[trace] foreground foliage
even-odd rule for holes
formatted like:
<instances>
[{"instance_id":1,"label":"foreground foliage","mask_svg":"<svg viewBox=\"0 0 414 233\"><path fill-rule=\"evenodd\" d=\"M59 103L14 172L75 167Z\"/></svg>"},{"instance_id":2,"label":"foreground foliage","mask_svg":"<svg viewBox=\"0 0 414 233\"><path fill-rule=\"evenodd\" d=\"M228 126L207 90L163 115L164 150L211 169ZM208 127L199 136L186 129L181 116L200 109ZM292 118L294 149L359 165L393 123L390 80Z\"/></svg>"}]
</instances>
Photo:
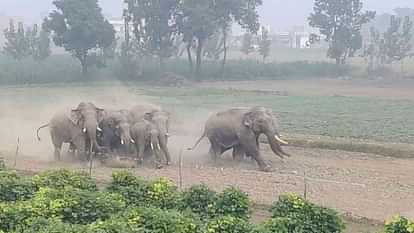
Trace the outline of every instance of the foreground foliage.
<instances>
[{"instance_id":1,"label":"foreground foliage","mask_svg":"<svg viewBox=\"0 0 414 233\"><path fill-rule=\"evenodd\" d=\"M232 187L228 188L219 193L214 192L204 185L193 186L181 193L171 181L163 178L152 181L145 181L127 172L115 172L111 183L103 190L98 190L95 181L85 174L66 170L44 172L31 178L26 178L9 171L0 172L0 183L2 199L0 203L0 232L20 232L27 233L36 232L49 233L53 232L116 233L158 232L163 233L271 233L337 232L341 232L344 228L343 222L333 210L317 206L294 195L282 196L272 207L273 218L260 225L255 225L249 222L250 206L250 201L246 193ZM401 231L388 231L392 233Z\"/></svg>"}]
</instances>

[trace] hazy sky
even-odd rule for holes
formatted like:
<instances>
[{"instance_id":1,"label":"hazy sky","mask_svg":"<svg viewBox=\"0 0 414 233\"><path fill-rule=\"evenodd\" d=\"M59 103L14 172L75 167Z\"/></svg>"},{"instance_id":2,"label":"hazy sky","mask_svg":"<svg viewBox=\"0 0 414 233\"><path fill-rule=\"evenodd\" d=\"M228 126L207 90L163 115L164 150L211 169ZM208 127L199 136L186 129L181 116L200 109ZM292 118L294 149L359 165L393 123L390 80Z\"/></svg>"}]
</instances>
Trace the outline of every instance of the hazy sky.
<instances>
[{"instance_id":1,"label":"hazy sky","mask_svg":"<svg viewBox=\"0 0 414 233\"><path fill-rule=\"evenodd\" d=\"M307 17L312 10L313 0L264 0L264 5L260 10L262 23L271 25L274 30L282 30L297 25L303 25ZM45 16L53 8L51 2L54 0L0 0L0 15L15 16L22 16L27 20L32 22L38 20L41 16ZM397 7L407 7L414 8L414 0L364 0L366 9L371 9L380 12L390 12ZM105 14L115 16L121 16L121 4L122 0L100 0L103 9Z\"/></svg>"}]
</instances>

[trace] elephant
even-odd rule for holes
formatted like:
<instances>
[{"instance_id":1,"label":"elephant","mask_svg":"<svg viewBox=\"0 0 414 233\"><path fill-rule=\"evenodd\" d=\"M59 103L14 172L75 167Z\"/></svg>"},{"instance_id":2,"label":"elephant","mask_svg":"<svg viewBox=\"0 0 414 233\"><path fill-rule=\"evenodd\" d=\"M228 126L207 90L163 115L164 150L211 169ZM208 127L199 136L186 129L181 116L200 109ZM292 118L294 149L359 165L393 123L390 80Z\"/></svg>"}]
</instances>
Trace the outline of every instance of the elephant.
<instances>
[{"instance_id":1,"label":"elephant","mask_svg":"<svg viewBox=\"0 0 414 233\"><path fill-rule=\"evenodd\" d=\"M97 131L101 131L103 130L99 127L99 123L103 120L104 114L104 109L98 108L92 103L81 102L76 109L73 109L72 112L78 120L83 128L83 132L86 133L87 138L87 146L86 150L88 153L92 153L92 151L98 152L102 150L97 141Z\"/></svg>"},{"instance_id":2,"label":"elephant","mask_svg":"<svg viewBox=\"0 0 414 233\"><path fill-rule=\"evenodd\" d=\"M87 136L79 122L77 117L70 113L70 111L63 111L55 114L52 118L48 124L42 126L37 129L37 137L40 142L41 138L39 136L39 131L43 128L49 127L52 141L54 148L54 156L55 160L61 160L61 150L63 143L70 143L72 151L73 150L77 149L80 158L86 158L86 148Z\"/></svg>"},{"instance_id":3,"label":"elephant","mask_svg":"<svg viewBox=\"0 0 414 233\"><path fill-rule=\"evenodd\" d=\"M205 125L204 133L198 140L192 148L188 150L194 150L204 137L208 138L211 144L209 154L216 160L218 156L228 150L233 149L233 158L242 157L244 154L253 158L258 164L261 170L267 172L271 170L270 166L266 164L260 153L259 146L259 138L262 134L266 135L271 148L274 153L282 158L291 156L283 151L281 147L283 145L287 145L288 143L280 138L276 125L276 120L271 110L261 107L254 107L250 108L234 108L219 112L210 116Z\"/></svg>"},{"instance_id":4,"label":"elephant","mask_svg":"<svg viewBox=\"0 0 414 233\"><path fill-rule=\"evenodd\" d=\"M99 126L102 130L101 135L99 142L100 146L107 148L112 151L123 149L127 152L131 144L136 142L131 138L130 133L130 124L128 120L129 110L106 110L103 119Z\"/></svg>"},{"instance_id":5,"label":"elephant","mask_svg":"<svg viewBox=\"0 0 414 233\"><path fill-rule=\"evenodd\" d=\"M160 139L159 137L161 149L165 152L167 157L170 158L170 155L167 147L169 135L170 119L170 114L162 109L158 106L150 104L141 104L133 107L130 111L129 116L129 120L132 126L133 125L143 120L147 120L153 122L157 128L160 134Z\"/></svg>"},{"instance_id":6,"label":"elephant","mask_svg":"<svg viewBox=\"0 0 414 233\"><path fill-rule=\"evenodd\" d=\"M156 124L152 121L146 120L144 119L134 124L131 128L131 132L130 133L132 138L135 142L138 163L142 163L143 161L145 151L150 149L151 152L155 155L156 159L156 165L157 169L162 169L161 153L164 153L167 167L171 162L170 154L166 145L162 145L162 139L165 135L160 134L160 132Z\"/></svg>"}]
</instances>

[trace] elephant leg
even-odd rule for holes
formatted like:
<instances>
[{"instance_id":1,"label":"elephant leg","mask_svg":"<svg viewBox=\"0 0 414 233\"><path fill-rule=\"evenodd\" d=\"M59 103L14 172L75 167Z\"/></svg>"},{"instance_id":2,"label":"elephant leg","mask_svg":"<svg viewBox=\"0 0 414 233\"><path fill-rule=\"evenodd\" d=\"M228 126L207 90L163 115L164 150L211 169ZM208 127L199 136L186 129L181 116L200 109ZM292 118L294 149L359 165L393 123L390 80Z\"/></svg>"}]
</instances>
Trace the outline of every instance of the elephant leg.
<instances>
[{"instance_id":1,"label":"elephant leg","mask_svg":"<svg viewBox=\"0 0 414 233\"><path fill-rule=\"evenodd\" d=\"M160 139L160 143L159 143L161 151L164 153L166 161L166 165L169 166L171 163L171 156L168 149L167 144L167 138L165 141L161 140Z\"/></svg>"},{"instance_id":2,"label":"elephant leg","mask_svg":"<svg viewBox=\"0 0 414 233\"><path fill-rule=\"evenodd\" d=\"M238 145L233 147L233 151L232 156L233 156L233 160L241 161L243 158L245 154L245 152L242 147L243 146Z\"/></svg>"},{"instance_id":3,"label":"elephant leg","mask_svg":"<svg viewBox=\"0 0 414 233\"><path fill-rule=\"evenodd\" d=\"M54 158L56 161L60 161L61 159L60 153L61 155L61 149L62 145L58 146L60 145L55 145L54 154Z\"/></svg>"},{"instance_id":4,"label":"elephant leg","mask_svg":"<svg viewBox=\"0 0 414 233\"><path fill-rule=\"evenodd\" d=\"M155 148L153 150L155 158L155 162L157 170L158 169L162 169L163 167L162 163L162 159L160 155L160 151L161 152L159 149Z\"/></svg>"},{"instance_id":5,"label":"elephant leg","mask_svg":"<svg viewBox=\"0 0 414 233\"><path fill-rule=\"evenodd\" d=\"M247 131L243 133L244 137L240 137L240 144L245 152L247 156L251 156L257 163L261 171L269 172L271 171L271 167L265 163L264 159L263 158L260 153L257 143L257 137L252 133L254 132Z\"/></svg>"}]
</instances>

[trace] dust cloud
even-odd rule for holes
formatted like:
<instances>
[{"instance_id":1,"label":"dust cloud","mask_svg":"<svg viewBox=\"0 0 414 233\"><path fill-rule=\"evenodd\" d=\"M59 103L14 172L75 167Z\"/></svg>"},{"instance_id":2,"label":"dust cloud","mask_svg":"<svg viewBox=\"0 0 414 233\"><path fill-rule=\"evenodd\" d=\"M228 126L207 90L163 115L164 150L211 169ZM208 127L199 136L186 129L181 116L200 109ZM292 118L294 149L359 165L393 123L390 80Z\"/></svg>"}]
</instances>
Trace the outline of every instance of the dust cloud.
<instances>
[{"instance_id":1,"label":"dust cloud","mask_svg":"<svg viewBox=\"0 0 414 233\"><path fill-rule=\"evenodd\" d=\"M7 155L14 155L17 145L17 140L19 140L19 154L30 157L37 160L53 160L53 150L48 127L40 131L41 142L37 140L36 133L37 128L48 123L54 114L59 111L68 110L75 107L82 101L95 103L97 107L108 109L129 109L136 104L149 103L157 104L158 98L144 95L140 90L119 82L117 83L99 85L92 87L76 85L48 86L36 86L27 88L23 87L2 87L0 91L0 127L2 132L0 135L0 154ZM198 138L202 135L205 121L212 112L201 107L199 108L186 110L185 106L181 106L179 104L172 106L161 106L171 113L171 137L169 142L169 146L174 163L178 160L178 156L181 150L186 160L197 162L201 159L207 157L208 145L208 140L204 140L195 151L188 151L187 148L192 146ZM68 145L64 145L62 152L67 151Z\"/></svg>"}]
</instances>

